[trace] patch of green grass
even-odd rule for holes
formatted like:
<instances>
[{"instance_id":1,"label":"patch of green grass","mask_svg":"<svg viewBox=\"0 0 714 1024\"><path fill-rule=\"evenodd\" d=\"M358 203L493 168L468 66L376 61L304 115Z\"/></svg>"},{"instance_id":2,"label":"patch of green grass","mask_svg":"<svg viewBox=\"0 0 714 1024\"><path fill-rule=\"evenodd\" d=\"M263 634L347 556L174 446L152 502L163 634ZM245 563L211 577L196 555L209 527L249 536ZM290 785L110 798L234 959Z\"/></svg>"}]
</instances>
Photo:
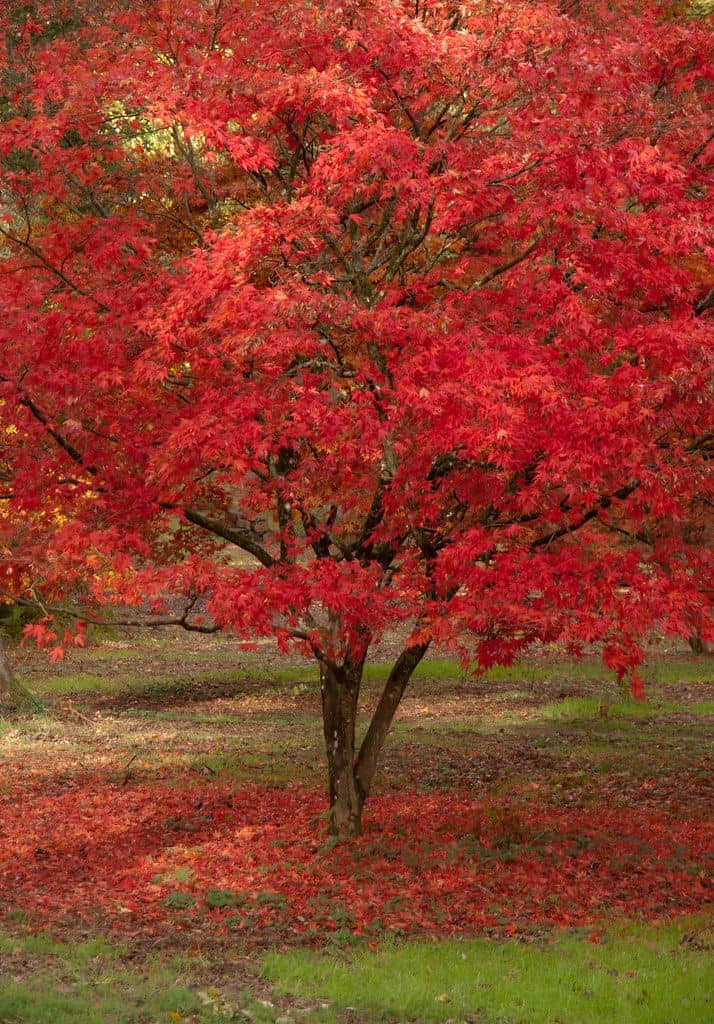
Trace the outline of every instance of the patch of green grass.
<instances>
[{"instance_id":1,"label":"patch of green grass","mask_svg":"<svg viewBox=\"0 0 714 1024\"><path fill-rule=\"evenodd\" d=\"M696 715L701 715L705 716L710 715L714 715L714 701L703 701L685 705L681 705L681 710L685 710Z\"/></svg>"},{"instance_id":2,"label":"patch of green grass","mask_svg":"<svg viewBox=\"0 0 714 1024\"><path fill-rule=\"evenodd\" d=\"M598 698L588 697L570 697L562 700L541 706L538 710L538 717L547 721L554 721L575 722L583 720L592 720L603 716L601 709L606 710L607 718L614 719L625 717L643 719L650 718L655 713L653 705L648 702L623 701L601 702Z\"/></svg>"},{"instance_id":3,"label":"patch of green grass","mask_svg":"<svg viewBox=\"0 0 714 1024\"><path fill-rule=\"evenodd\" d=\"M21 952L34 956L50 956L62 958L68 967L81 967L97 958L107 958L112 961L121 956L124 951L121 947L112 947L105 940L98 938L70 945L65 945L55 940L49 933L42 932L17 939L10 936L0 935L0 953L5 955L14 951Z\"/></svg>"},{"instance_id":4,"label":"patch of green grass","mask_svg":"<svg viewBox=\"0 0 714 1024\"><path fill-rule=\"evenodd\" d=\"M434 659L423 660L415 670L412 678L416 680L421 679L456 680L466 678L467 674L458 660L452 659ZM373 663L365 666L364 675L365 682L381 682L386 680L392 667L392 663Z\"/></svg>"},{"instance_id":5,"label":"patch of green grass","mask_svg":"<svg viewBox=\"0 0 714 1024\"><path fill-rule=\"evenodd\" d=\"M416 720L396 720L390 729L388 743L395 746L408 745L416 745L430 748L471 749L475 736L493 730L493 722L486 723L475 717L465 717L460 720L449 717L431 718L425 716ZM363 722L359 735L360 741L366 732L367 724Z\"/></svg>"},{"instance_id":6,"label":"patch of green grass","mask_svg":"<svg viewBox=\"0 0 714 1024\"><path fill-rule=\"evenodd\" d=\"M189 909L195 905L195 898L192 894L182 891L176 891L167 895L163 901L163 905L168 909L179 910Z\"/></svg>"},{"instance_id":7,"label":"patch of green grass","mask_svg":"<svg viewBox=\"0 0 714 1024\"><path fill-rule=\"evenodd\" d=\"M207 753L190 759L189 765L194 771L205 773L214 779L253 782L277 786L283 786L296 781L309 784L322 777L322 747L317 743L317 732L315 728L315 743L308 748L306 737L296 729L292 735L272 737L266 733L251 737L250 744L246 741L217 753Z\"/></svg>"},{"instance_id":8,"label":"patch of green grass","mask_svg":"<svg viewBox=\"0 0 714 1024\"><path fill-rule=\"evenodd\" d=\"M162 884L175 883L185 885L191 884L194 879L194 872L190 867L184 866L180 866L170 871L160 874L155 877L154 881Z\"/></svg>"},{"instance_id":9,"label":"patch of green grass","mask_svg":"<svg viewBox=\"0 0 714 1024\"><path fill-rule=\"evenodd\" d=\"M34 686L40 693L65 694L79 693L92 691L97 692L112 692L126 685L130 685L130 680L125 677L120 677L116 679L84 672L60 675L44 677Z\"/></svg>"},{"instance_id":10,"label":"patch of green grass","mask_svg":"<svg viewBox=\"0 0 714 1024\"><path fill-rule=\"evenodd\" d=\"M148 680L146 675L126 672L103 675L81 672L72 674L43 677L35 686L38 692L52 694L71 694L87 692L110 693L132 692L136 695L145 698L170 696L177 695L198 684L199 680L182 678L180 673L151 676ZM227 672L222 674L206 673L201 675L199 682L230 681L232 674Z\"/></svg>"},{"instance_id":11,"label":"patch of green grass","mask_svg":"<svg viewBox=\"0 0 714 1024\"><path fill-rule=\"evenodd\" d=\"M598 697L573 697L542 705L530 704L526 716L514 713L509 708L509 703L525 696L521 691L511 691L491 699L504 707L487 718L478 715L446 716L423 716L416 719L396 720L390 730L390 744L417 744L427 747L447 746L451 749L469 749L475 737L481 735L515 731L539 735L544 729L559 725L572 727L578 731L569 745L586 729L588 736L582 735L581 742L596 746L600 740L608 748L616 735L649 748L654 730L667 729L668 716L683 714L706 717L714 714L714 702L676 703L653 697L643 702L628 698L602 702ZM643 733L638 726L645 722L648 727ZM597 725L598 735L592 735L592 728ZM697 728L693 722L689 727L690 731Z\"/></svg>"},{"instance_id":12,"label":"patch of green grass","mask_svg":"<svg viewBox=\"0 0 714 1024\"><path fill-rule=\"evenodd\" d=\"M162 644L151 645L139 644L130 648L97 648L88 652L97 671L49 675L38 681L36 688L40 693L118 692L131 689L146 695L170 695L201 683L233 683L237 686L249 685L251 692L256 692L256 685L292 688L301 693L311 689L319 681L316 667L308 662L298 665L266 664L258 658L227 650L182 652L180 661L176 663L173 651ZM596 658L579 661L573 659L539 662L522 660L511 666L494 666L478 678L483 682L529 684L551 680L576 684L580 681L611 681L614 675ZM693 657L685 660L652 660L644 666L643 672L646 682L664 683L711 681L714 670L710 659ZM415 682L458 683L474 676L455 658L427 658L418 665L413 676ZM393 664L389 663L368 663L363 674L367 689L378 688L386 679ZM137 672L131 661L148 655L166 670L149 676ZM121 669L111 666L114 661L128 662Z\"/></svg>"},{"instance_id":13,"label":"patch of green grass","mask_svg":"<svg viewBox=\"0 0 714 1024\"><path fill-rule=\"evenodd\" d=\"M599 659L591 658L582 660L566 659L541 662L521 660L510 666L494 666L479 676L471 670L465 670L459 660L431 658L423 660L417 667L413 676L413 682L444 683L460 683L474 678L482 685L510 683L522 688L545 682L561 682L575 687L582 682L601 682L605 685L614 685L614 674ZM714 674L711 659L694 658L672 661L651 659L641 670L647 687L684 682L694 683L711 681ZM376 689L387 679L392 663L375 663L365 666L364 679L367 689ZM286 674L295 679L315 678L313 670L292 669Z\"/></svg>"},{"instance_id":14,"label":"patch of green grass","mask_svg":"<svg viewBox=\"0 0 714 1024\"><path fill-rule=\"evenodd\" d=\"M613 674L598 661L565 661L542 664L526 661L519 661L510 666L495 665L477 677L472 669L465 669L459 660L430 658L422 661L415 670L412 679L417 680L458 681L476 678L482 681L523 683L562 678L567 679L581 678L592 679L608 679ZM368 683L385 681L391 669L391 663L367 664L364 673L364 678Z\"/></svg>"},{"instance_id":15,"label":"patch of green grass","mask_svg":"<svg viewBox=\"0 0 714 1024\"><path fill-rule=\"evenodd\" d=\"M708 1024L714 1017L714 969L710 952L681 944L685 926L675 925L661 930L631 927L608 935L598 946L581 937L567 936L547 945L482 940L386 945L376 952L359 950L338 961L323 954L301 951L267 956L263 972L279 992L306 999L327 1001L332 1009L329 1019L339 1020L338 1014L351 1006L364 1019L433 1022L476 1017L485 1024Z\"/></svg>"},{"instance_id":16,"label":"patch of green grass","mask_svg":"<svg viewBox=\"0 0 714 1024\"><path fill-rule=\"evenodd\" d=\"M651 730L642 735L638 730L638 724L645 723L651 727L664 728L669 716L681 714L706 717L714 714L714 702L706 701L686 703L677 703L653 697L641 702L630 699L611 700L594 697L569 697L558 701L538 706L532 705L526 718L506 710L487 721L464 718L458 723L451 721L445 729L451 735L512 730L536 732L548 723L590 728L596 724L603 733L603 737L608 743L614 733L632 733L635 739L642 737L643 742L651 737ZM433 720L432 727L439 728L439 720Z\"/></svg>"},{"instance_id":17,"label":"patch of green grass","mask_svg":"<svg viewBox=\"0 0 714 1024\"><path fill-rule=\"evenodd\" d=\"M105 693L131 692L141 698L167 699L203 685L220 684L234 684L237 692L249 692L254 695L284 685L300 685L317 680L316 670L297 668L271 668L250 664L239 667L207 668L204 659L192 667L190 658L185 659L171 671L172 661L167 657L161 660L166 672L155 674L138 673L132 665L120 670L112 670L110 666L97 659L97 671L93 673L83 672L51 675L40 678L32 687L41 693L66 694L94 691Z\"/></svg>"},{"instance_id":18,"label":"patch of green grass","mask_svg":"<svg viewBox=\"0 0 714 1024\"><path fill-rule=\"evenodd\" d=\"M129 708L124 713L126 718L160 722L180 722L189 720L193 726L207 726L212 727L224 725L234 725L243 723L244 718L238 714L225 714L219 713L211 714L195 713L190 704L176 709L146 708Z\"/></svg>"},{"instance_id":19,"label":"patch of green grass","mask_svg":"<svg viewBox=\"0 0 714 1024\"><path fill-rule=\"evenodd\" d=\"M0 1021L16 1024L145 1024L168 1024L172 1021L190 1020L194 1024L216 1024L242 1018L238 1006L230 1005L216 993L203 991L190 980L190 966L176 958L170 964L150 959L137 966L133 960L130 967L125 965L126 950L111 946L101 939L64 945L43 934L21 938L0 935L0 954L3 960L3 972L0 978Z\"/></svg>"},{"instance_id":20,"label":"patch of green grass","mask_svg":"<svg viewBox=\"0 0 714 1024\"><path fill-rule=\"evenodd\" d=\"M694 657L684 660L651 660L646 663L642 673L646 682L648 674L661 683L675 683L684 681L695 682L711 682L714 678L714 666L710 657Z\"/></svg>"},{"instance_id":21,"label":"patch of green grass","mask_svg":"<svg viewBox=\"0 0 714 1024\"><path fill-rule=\"evenodd\" d=\"M212 908L220 908L240 906L246 902L248 898L246 894L218 888L212 888L207 891L205 895L205 900L207 905Z\"/></svg>"},{"instance_id":22,"label":"patch of green grass","mask_svg":"<svg viewBox=\"0 0 714 1024\"><path fill-rule=\"evenodd\" d=\"M542 706L537 713L544 720L574 722L580 720L589 720L602 717L602 711L606 711L606 719L631 719L646 720L657 716L686 712L704 715L714 713L714 702L701 702L688 704L678 703L657 699L638 701L627 699L604 703L594 697L582 698L573 697Z\"/></svg>"}]
</instances>

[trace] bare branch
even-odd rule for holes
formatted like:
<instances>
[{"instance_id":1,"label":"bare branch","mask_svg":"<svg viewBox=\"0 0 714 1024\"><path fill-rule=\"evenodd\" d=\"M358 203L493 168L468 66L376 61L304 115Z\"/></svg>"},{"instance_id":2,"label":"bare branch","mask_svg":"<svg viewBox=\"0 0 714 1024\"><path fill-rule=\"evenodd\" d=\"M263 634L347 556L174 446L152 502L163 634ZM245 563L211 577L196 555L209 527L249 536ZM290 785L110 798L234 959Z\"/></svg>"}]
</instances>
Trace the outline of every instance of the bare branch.
<instances>
[{"instance_id":1,"label":"bare branch","mask_svg":"<svg viewBox=\"0 0 714 1024\"><path fill-rule=\"evenodd\" d=\"M91 466L87 466L81 453L49 423L48 418L29 396L23 394L18 403L28 409L36 420L42 424L61 449L78 465L82 467L84 471L92 475L96 475L96 468Z\"/></svg>"},{"instance_id":2,"label":"bare branch","mask_svg":"<svg viewBox=\"0 0 714 1024\"><path fill-rule=\"evenodd\" d=\"M694 309L695 316L700 316L708 309L714 307L714 289L712 287L706 295L695 304Z\"/></svg>"},{"instance_id":3,"label":"bare branch","mask_svg":"<svg viewBox=\"0 0 714 1024\"><path fill-rule=\"evenodd\" d=\"M255 540L248 531L222 523L192 508L184 508L183 512L186 519L193 524L233 544L252 555L263 565L268 568L275 564L275 559L266 551L264 547Z\"/></svg>"},{"instance_id":4,"label":"bare branch","mask_svg":"<svg viewBox=\"0 0 714 1024\"><path fill-rule=\"evenodd\" d=\"M603 496L576 521L566 526L560 527L553 531L534 540L530 545L530 550L535 550L540 547L549 545L553 541L577 531L589 522L598 516L600 512L610 507L614 499L624 500L639 488L641 481L636 479L609 495Z\"/></svg>"},{"instance_id":5,"label":"bare branch","mask_svg":"<svg viewBox=\"0 0 714 1024\"><path fill-rule=\"evenodd\" d=\"M56 277L73 292L91 300L103 312L110 312L110 308L90 293L79 287L76 283L66 276L62 270L51 263L40 250L26 239L19 239L0 224L0 233L10 242L20 246L39 260L42 266Z\"/></svg>"},{"instance_id":6,"label":"bare branch","mask_svg":"<svg viewBox=\"0 0 714 1024\"><path fill-rule=\"evenodd\" d=\"M500 178L487 181L487 185L491 187L495 187L517 178L523 174L537 167L543 163L543 158L539 158L528 163L524 166L517 170Z\"/></svg>"},{"instance_id":7,"label":"bare branch","mask_svg":"<svg viewBox=\"0 0 714 1024\"><path fill-rule=\"evenodd\" d=\"M535 249L540 236L536 236L530 244L519 254L504 264L491 270L472 286L472 288L479 288L483 287L499 276L513 268L525 260Z\"/></svg>"},{"instance_id":8,"label":"bare branch","mask_svg":"<svg viewBox=\"0 0 714 1024\"><path fill-rule=\"evenodd\" d=\"M150 628L170 626L178 626L187 631L205 634L210 634L220 631L221 627L215 624L207 625L189 621L188 617L193 609L197 599L193 598L189 603L181 616L164 617L158 616L111 619L102 618L68 608L44 604L39 598L29 599L18 597L9 593L3 593L3 597L18 605L40 609L45 615L62 616L81 622L111 627L118 626L123 626L135 628Z\"/></svg>"},{"instance_id":9,"label":"bare branch","mask_svg":"<svg viewBox=\"0 0 714 1024\"><path fill-rule=\"evenodd\" d=\"M690 158L689 163L690 165L694 165L707 147L714 139L714 129L698 148L695 150Z\"/></svg>"}]
</instances>

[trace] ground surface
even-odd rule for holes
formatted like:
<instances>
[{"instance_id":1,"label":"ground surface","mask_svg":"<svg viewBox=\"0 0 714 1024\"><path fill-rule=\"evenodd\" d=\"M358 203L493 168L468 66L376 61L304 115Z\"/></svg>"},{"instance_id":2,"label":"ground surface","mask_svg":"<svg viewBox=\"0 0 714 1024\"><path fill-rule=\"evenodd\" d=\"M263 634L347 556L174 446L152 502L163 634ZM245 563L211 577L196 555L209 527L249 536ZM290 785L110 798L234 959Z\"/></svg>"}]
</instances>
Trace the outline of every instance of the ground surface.
<instances>
[{"instance_id":1,"label":"ground surface","mask_svg":"<svg viewBox=\"0 0 714 1024\"><path fill-rule=\"evenodd\" d=\"M422 665L390 735L362 839L350 846L333 846L326 838L319 704L313 668L282 658L268 646L246 655L230 641L158 634L141 638L114 636L54 667L32 652L14 652L19 674L46 704L47 714L0 722L0 1022L154 1022L220 1020L471 1020L517 1024L598 1022L693 1024L714 1019L711 930L706 912L712 894L714 670L711 659L689 657L684 650L653 649L645 672L649 699L640 705L620 693L594 658L575 666L551 649L479 680L466 677L454 662L431 660ZM373 705L391 652L387 646L367 675L363 711Z\"/></svg>"}]
</instances>

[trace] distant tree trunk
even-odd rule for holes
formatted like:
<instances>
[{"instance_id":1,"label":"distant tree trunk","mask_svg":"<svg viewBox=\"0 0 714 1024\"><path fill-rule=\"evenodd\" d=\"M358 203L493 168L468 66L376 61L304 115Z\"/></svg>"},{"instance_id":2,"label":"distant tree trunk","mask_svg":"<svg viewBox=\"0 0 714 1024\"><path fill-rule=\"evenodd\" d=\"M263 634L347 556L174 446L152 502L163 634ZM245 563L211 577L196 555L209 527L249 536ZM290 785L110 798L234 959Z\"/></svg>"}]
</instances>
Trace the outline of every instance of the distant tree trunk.
<instances>
[{"instance_id":1,"label":"distant tree trunk","mask_svg":"<svg viewBox=\"0 0 714 1024\"><path fill-rule=\"evenodd\" d=\"M696 654L708 654L712 653L709 645L703 640L698 630L689 636L688 641L692 651Z\"/></svg>"},{"instance_id":2,"label":"distant tree trunk","mask_svg":"<svg viewBox=\"0 0 714 1024\"><path fill-rule=\"evenodd\" d=\"M29 691L18 682L13 673L3 645L2 637L0 635L0 709L11 710L35 710L37 706L37 701Z\"/></svg>"},{"instance_id":3,"label":"distant tree trunk","mask_svg":"<svg viewBox=\"0 0 714 1024\"><path fill-rule=\"evenodd\" d=\"M703 654L707 655L713 653L711 645L703 639L702 634L704 626L704 612L700 613L693 613L689 620L690 629L688 639L689 646L694 653L699 655Z\"/></svg>"},{"instance_id":4,"label":"distant tree trunk","mask_svg":"<svg viewBox=\"0 0 714 1024\"><path fill-rule=\"evenodd\" d=\"M355 739L358 703L365 658L348 658L340 665L325 662L321 663L321 691L325 745L328 771L330 806L329 831L338 838L346 839L358 836L362 829L362 813L365 800L369 794L381 751L395 713L411 675L428 648L428 643L407 647L396 661L387 680L364 739L358 753Z\"/></svg>"}]
</instances>

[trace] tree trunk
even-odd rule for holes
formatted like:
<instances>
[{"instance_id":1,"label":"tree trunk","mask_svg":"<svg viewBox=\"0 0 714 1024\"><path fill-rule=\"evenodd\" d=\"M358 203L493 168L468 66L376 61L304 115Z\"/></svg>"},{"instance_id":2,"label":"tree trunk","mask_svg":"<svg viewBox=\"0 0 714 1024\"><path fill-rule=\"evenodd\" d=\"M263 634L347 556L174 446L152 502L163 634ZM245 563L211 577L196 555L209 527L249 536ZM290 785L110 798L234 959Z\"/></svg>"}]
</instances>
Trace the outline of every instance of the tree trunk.
<instances>
[{"instance_id":1,"label":"tree trunk","mask_svg":"<svg viewBox=\"0 0 714 1024\"><path fill-rule=\"evenodd\" d=\"M34 711L38 709L39 704L36 698L23 686L18 682L13 673L3 645L2 637L0 635L0 709L16 711L23 710Z\"/></svg>"},{"instance_id":2,"label":"tree trunk","mask_svg":"<svg viewBox=\"0 0 714 1024\"><path fill-rule=\"evenodd\" d=\"M361 834L361 820L364 795L359 789L355 772L355 734L358 698L361 681L363 662L354 663L348 660L341 666L329 664L321 665L321 689L324 735L328 769L330 806L329 831L338 838L349 838Z\"/></svg>"},{"instance_id":3,"label":"tree trunk","mask_svg":"<svg viewBox=\"0 0 714 1024\"><path fill-rule=\"evenodd\" d=\"M688 640L691 650L696 654L708 654L712 653L708 644L703 640L699 631L697 630L689 636Z\"/></svg>"},{"instance_id":4,"label":"tree trunk","mask_svg":"<svg viewBox=\"0 0 714 1024\"><path fill-rule=\"evenodd\" d=\"M321 690L325 744L328 769L330 805L329 831L338 838L347 839L360 835L362 827L362 812L365 800L369 793L381 751L395 713L411 675L428 648L429 643L405 648L393 666L358 754L355 743L357 711L364 659L346 659L342 665L321 662Z\"/></svg>"},{"instance_id":5,"label":"tree trunk","mask_svg":"<svg viewBox=\"0 0 714 1024\"><path fill-rule=\"evenodd\" d=\"M428 649L429 641L406 648L399 656L393 666L385 685L360 749L355 769L359 787L365 797L369 793L381 751L395 713L412 674Z\"/></svg>"}]
</instances>

